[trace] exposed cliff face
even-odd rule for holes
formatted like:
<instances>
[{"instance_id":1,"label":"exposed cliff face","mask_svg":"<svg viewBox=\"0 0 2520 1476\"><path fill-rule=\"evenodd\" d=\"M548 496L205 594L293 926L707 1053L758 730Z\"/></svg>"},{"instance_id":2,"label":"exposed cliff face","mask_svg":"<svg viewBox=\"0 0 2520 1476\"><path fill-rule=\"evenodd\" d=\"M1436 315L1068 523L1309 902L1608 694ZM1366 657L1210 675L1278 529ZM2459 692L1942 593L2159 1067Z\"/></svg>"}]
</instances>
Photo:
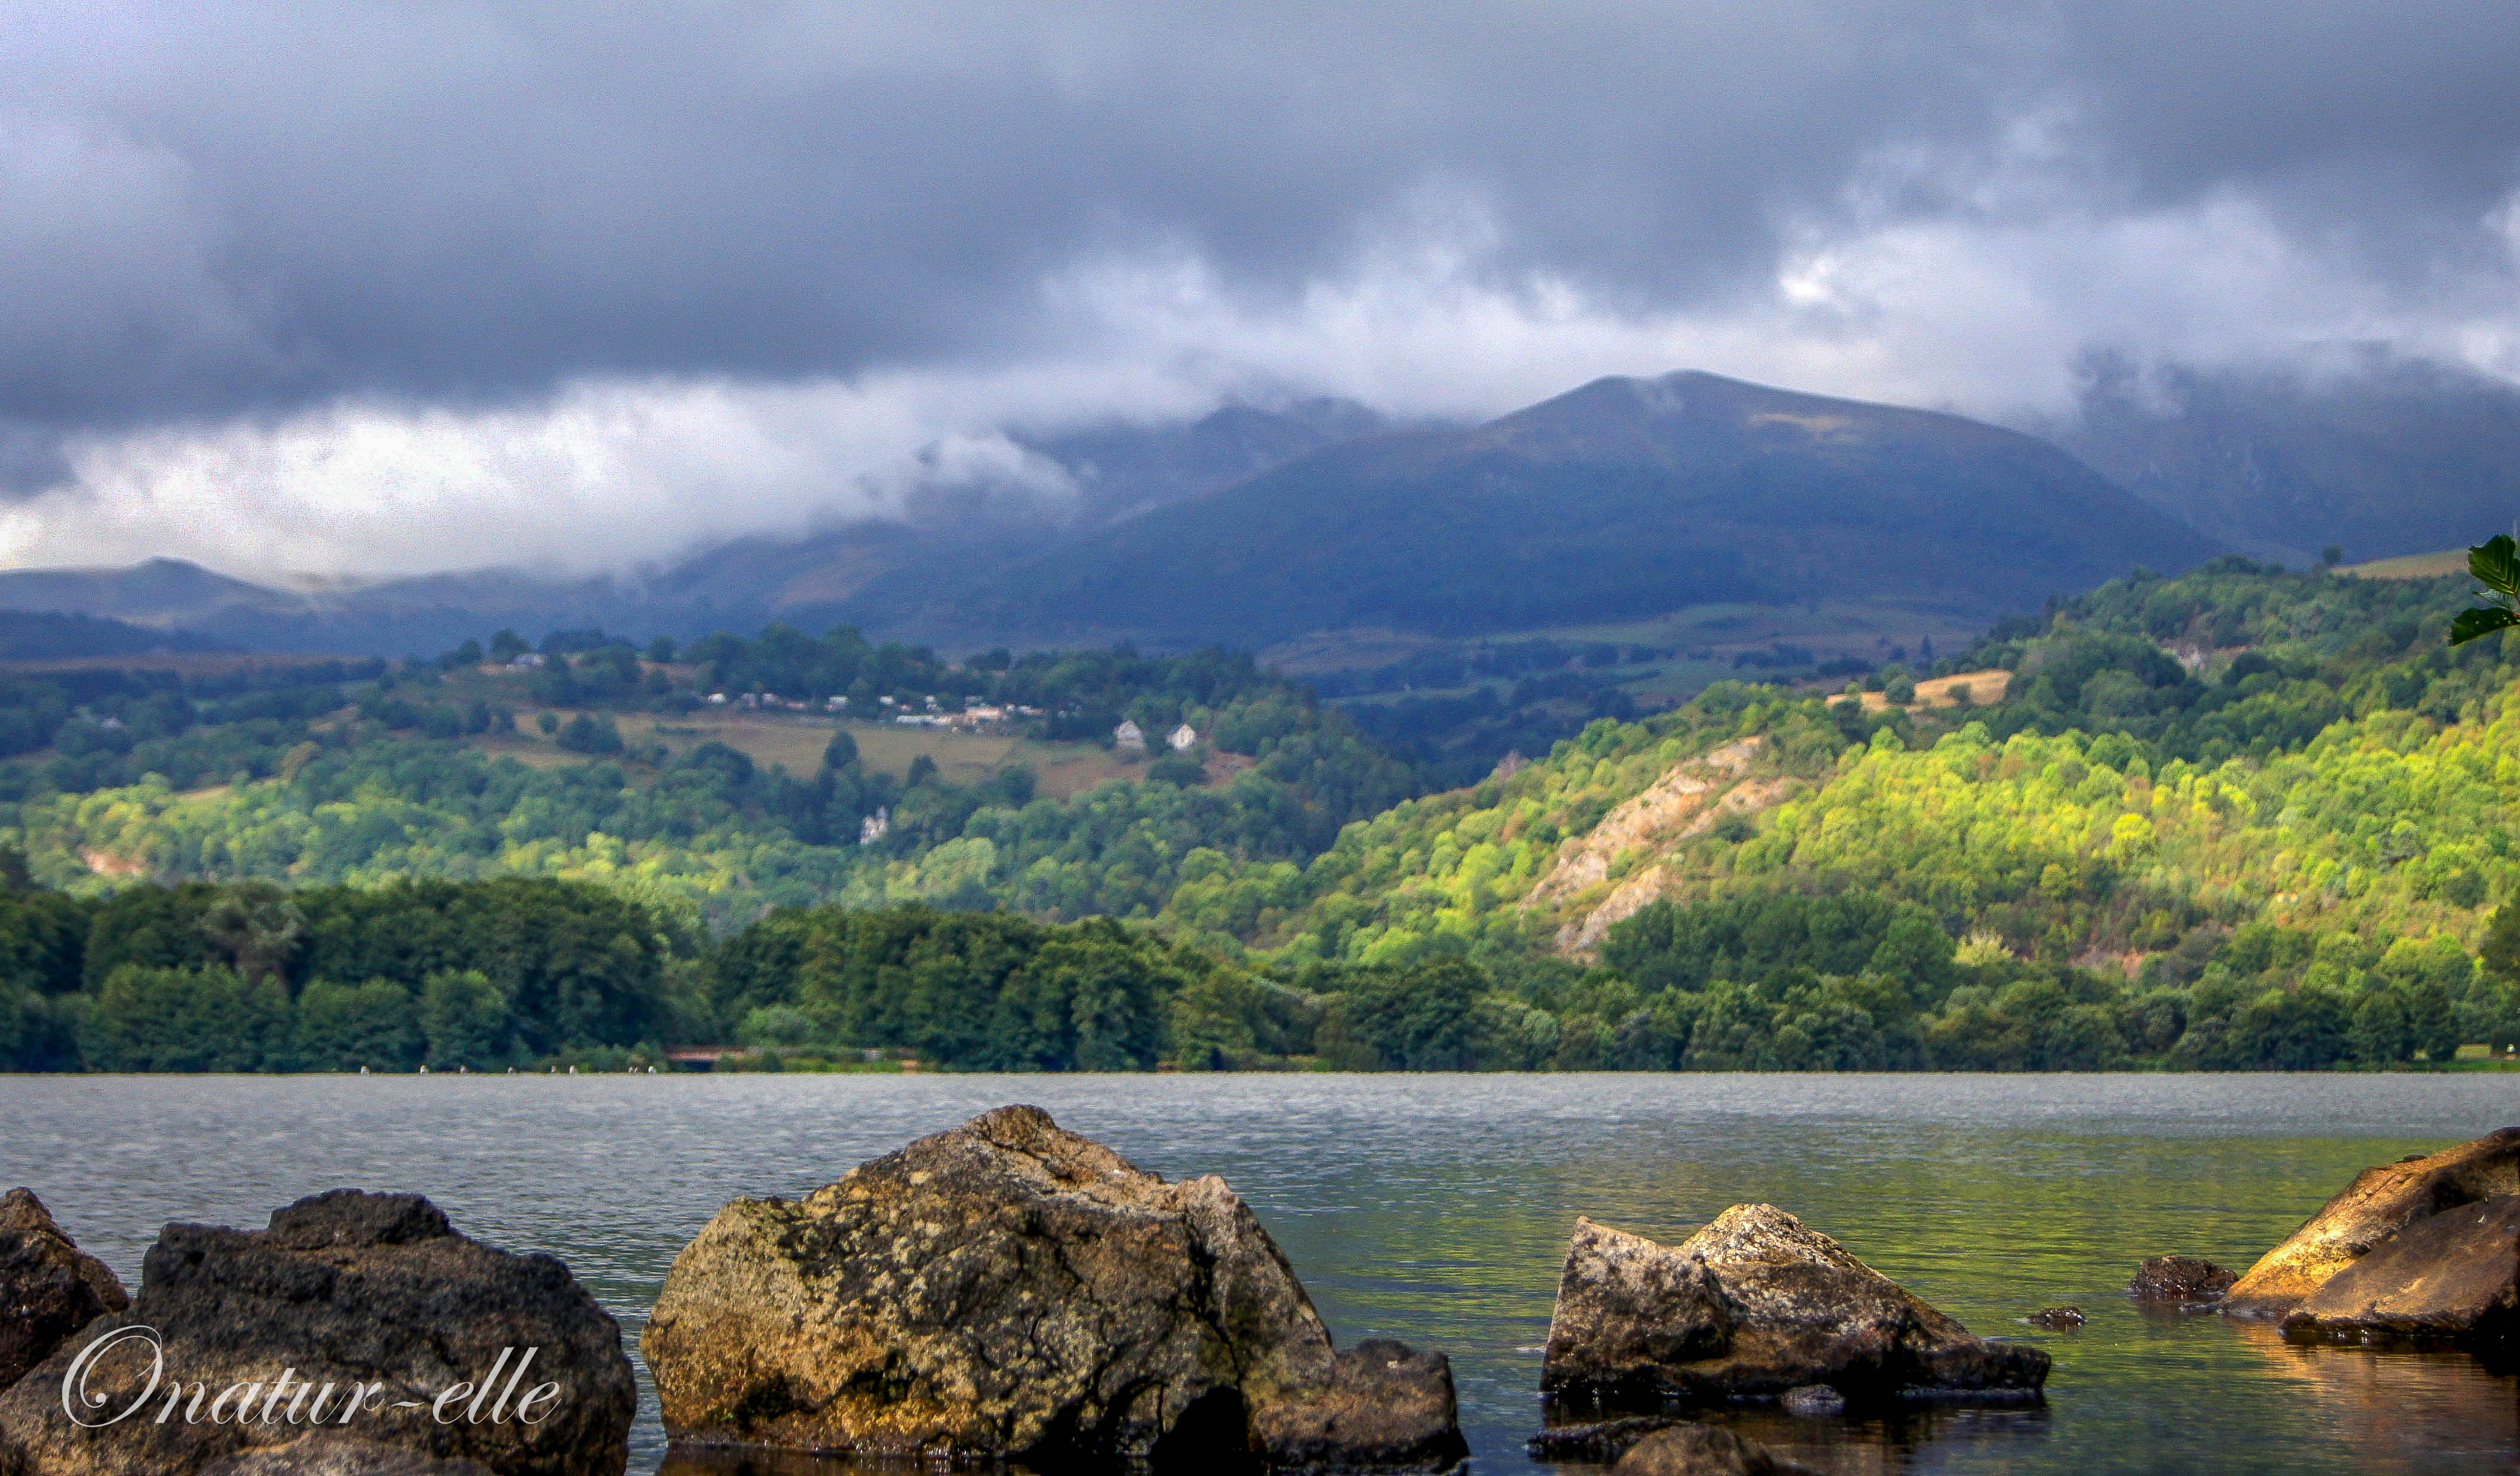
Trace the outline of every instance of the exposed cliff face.
<instances>
[{"instance_id":1,"label":"exposed cliff face","mask_svg":"<svg viewBox=\"0 0 2520 1476\"><path fill-rule=\"evenodd\" d=\"M1786 798L1802 786L1794 779L1753 774L1766 742L1754 735L1676 764L1647 788L1616 806L1591 830L1565 841L1552 867L1522 899L1525 911L1555 911L1564 916L1553 944L1561 955L1591 959L1612 926L1669 892L1677 878L1653 857L1704 834L1728 817L1752 815ZM1601 890L1624 863L1628 873L1605 893Z\"/></svg>"}]
</instances>

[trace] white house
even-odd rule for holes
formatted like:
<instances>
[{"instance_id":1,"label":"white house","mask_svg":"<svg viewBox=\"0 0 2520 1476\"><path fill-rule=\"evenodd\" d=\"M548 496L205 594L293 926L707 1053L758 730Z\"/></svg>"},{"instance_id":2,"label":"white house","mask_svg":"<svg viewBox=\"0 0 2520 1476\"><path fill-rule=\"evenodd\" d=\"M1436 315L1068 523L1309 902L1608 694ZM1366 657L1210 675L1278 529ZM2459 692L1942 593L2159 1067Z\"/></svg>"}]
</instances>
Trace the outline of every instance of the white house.
<instances>
[{"instance_id":1,"label":"white house","mask_svg":"<svg viewBox=\"0 0 2520 1476\"><path fill-rule=\"evenodd\" d=\"M1134 721L1124 720L1114 731L1115 745L1120 749L1144 752L1147 747L1147 740L1144 733Z\"/></svg>"},{"instance_id":2,"label":"white house","mask_svg":"<svg viewBox=\"0 0 2520 1476\"><path fill-rule=\"evenodd\" d=\"M1177 751L1187 750L1194 745L1198 740L1198 736L1193 728L1184 722L1168 735L1167 741L1170 747Z\"/></svg>"},{"instance_id":3,"label":"white house","mask_svg":"<svg viewBox=\"0 0 2520 1476\"><path fill-rule=\"evenodd\" d=\"M862 820L860 838L859 842L862 846L872 844L885 837L889 829L888 808L879 806L877 811Z\"/></svg>"}]
</instances>

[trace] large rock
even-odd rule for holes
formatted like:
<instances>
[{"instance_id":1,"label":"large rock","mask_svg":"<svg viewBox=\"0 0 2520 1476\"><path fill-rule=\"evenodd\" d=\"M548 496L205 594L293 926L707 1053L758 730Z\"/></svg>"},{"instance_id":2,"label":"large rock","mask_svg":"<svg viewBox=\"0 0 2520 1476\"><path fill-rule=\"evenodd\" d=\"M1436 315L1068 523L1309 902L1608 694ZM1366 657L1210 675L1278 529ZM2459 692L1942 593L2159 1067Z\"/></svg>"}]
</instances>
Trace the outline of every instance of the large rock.
<instances>
[{"instance_id":1,"label":"large rock","mask_svg":"<svg viewBox=\"0 0 2520 1476\"><path fill-rule=\"evenodd\" d=\"M296 1444L313 1430L442 1459L467 1458L505 1476L601 1476L625 1470L636 1385L614 1322L555 1257L504 1253L455 1232L439 1209L418 1195L338 1191L307 1198L275 1213L264 1231L170 1224L145 1258L141 1289L126 1312L98 1319L0 1398L0 1476L185 1476L229 1455ZM444 1420L433 1407L455 1385L482 1383L496 1369L510 1406L450 1396ZM92 1345L102 1345L82 1365L83 1423L65 1412L65 1378ZM552 1387L524 1417L523 1404L544 1384ZM233 1417L240 1400L253 1401L251 1417ZM212 1419L230 1390L229 1418Z\"/></svg>"},{"instance_id":2,"label":"large rock","mask_svg":"<svg viewBox=\"0 0 2520 1476\"><path fill-rule=\"evenodd\" d=\"M2520 1328L2520 1195L2505 1195L2441 1212L2417 1222L2329 1277L2283 1320L2288 1336L2366 1341L2467 1342L2501 1340Z\"/></svg>"},{"instance_id":3,"label":"large rock","mask_svg":"<svg viewBox=\"0 0 2520 1476\"><path fill-rule=\"evenodd\" d=\"M1627 1452L1612 1468L1612 1476L1815 1476L1810 1467L1779 1457L1765 1447L1715 1425L1682 1424L1649 1435Z\"/></svg>"},{"instance_id":4,"label":"large rock","mask_svg":"<svg viewBox=\"0 0 2520 1476\"><path fill-rule=\"evenodd\" d=\"M6 1389L42 1362L68 1338L98 1316L127 1308L128 1297L111 1269L79 1249L30 1189L20 1187L0 1197L0 1389Z\"/></svg>"},{"instance_id":5,"label":"large rock","mask_svg":"<svg viewBox=\"0 0 2520 1476\"><path fill-rule=\"evenodd\" d=\"M1778 1396L1801 1386L1823 1384L1860 1403L1903 1399L2012 1401L2036 1398L2048 1371L2049 1358L2038 1349L1982 1340L1778 1208L1753 1204L1733 1206L1680 1246L1670 1247L1581 1219L1570 1244L1544 1358L1543 1393L1555 1399L1614 1405L1670 1400L1709 1403Z\"/></svg>"},{"instance_id":6,"label":"large rock","mask_svg":"<svg viewBox=\"0 0 2520 1476\"><path fill-rule=\"evenodd\" d=\"M2520 1128L2508 1128L2432 1155L2411 1156L2393 1164L2366 1169L2293 1234L2265 1255L2231 1286L2223 1303L2226 1314L2250 1318L2279 1318L2288 1314L2339 1272L2410 1225L2449 1209L2520 1191Z\"/></svg>"},{"instance_id":7,"label":"large rock","mask_svg":"<svg viewBox=\"0 0 2520 1476\"><path fill-rule=\"evenodd\" d=\"M1038 1107L1001 1108L868 1163L802 1199L736 1199L677 1257L643 1341L667 1431L678 1440L896 1455L1023 1458L1040 1463L1266 1456L1286 1467L1449 1464L1460 1451L1448 1363L1390 1344L1367 1344L1341 1358L1286 1261L1248 1208L1214 1176L1169 1185L1096 1142L1060 1129Z\"/></svg>"}]
</instances>

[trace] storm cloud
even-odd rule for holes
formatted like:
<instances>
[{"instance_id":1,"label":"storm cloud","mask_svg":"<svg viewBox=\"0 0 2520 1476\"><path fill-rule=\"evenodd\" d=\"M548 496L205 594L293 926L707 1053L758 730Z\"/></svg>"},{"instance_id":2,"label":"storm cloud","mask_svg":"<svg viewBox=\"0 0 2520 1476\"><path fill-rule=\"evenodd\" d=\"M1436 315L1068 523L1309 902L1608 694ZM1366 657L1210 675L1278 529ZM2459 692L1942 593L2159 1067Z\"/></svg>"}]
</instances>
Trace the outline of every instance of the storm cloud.
<instances>
[{"instance_id":1,"label":"storm cloud","mask_svg":"<svg viewBox=\"0 0 2520 1476\"><path fill-rule=\"evenodd\" d=\"M1057 492L1000 429L1196 412L1224 397L1334 391L1403 414L1487 414L1602 374L1701 367L1811 388L2000 413L2059 407L2093 348L2147 362L2278 361L2318 344L2368 340L2507 376L2519 374L2520 28L2506 4L1671 4L1256 5L341 5L21 7L0 37L0 553L18 561L181 552L241 571L383 572L535 557L585 567L895 506L922 482L971 468Z\"/></svg>"}]
</instances>

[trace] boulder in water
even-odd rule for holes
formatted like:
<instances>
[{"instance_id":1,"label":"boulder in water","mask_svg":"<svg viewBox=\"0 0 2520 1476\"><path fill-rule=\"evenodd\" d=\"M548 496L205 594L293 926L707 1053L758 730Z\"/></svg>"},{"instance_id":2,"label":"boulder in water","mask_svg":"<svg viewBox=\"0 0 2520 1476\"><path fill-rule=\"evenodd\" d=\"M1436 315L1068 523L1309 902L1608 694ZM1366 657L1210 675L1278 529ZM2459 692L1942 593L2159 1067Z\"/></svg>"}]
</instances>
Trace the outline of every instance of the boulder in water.
<instances>
[{"instance_id":1,"label":"boulder in water","mask_svg":"<svg viewBox=\"0 0 2520 1476\"><path fill-rule=\"evenodd\" d=\"M1272 1457L1286 1465L1419 1464L1459 1454L1449 1364L1391 1344L1366 1344L1342 1358L1282 1255L1246 1205L1214 1176L1171 1185L1028 1106L1008 1106L872 1161L801 1199L736 1199L677 1257L643 1342L668 1433L679 1440L890 1456L1021 1458L1033 1463Z\"/></svg>"},{"instance_id":2,"label":"boulder in water","mask_svg":"<svg viewBox=\"0 0 2520 1476\"><path fill-rule=\"evenodd\" d=\"M2440 1212L2413 1224L2330 1276L2283 1320L2283 1331L2296 1339L2474 1343L2504 1340L2520 1330L2520 1195L2504 1195Z\"/></svg>"},{"instance_id":3,"label":"boulder in water","mask_svg":"<svg viewBox=\"0 0 2520 1476\"><path fill-rule=\"evenodd\" d=\"M9 1388L95 1317L126 1309L129 1299L114 1274L94 1257L80 1250L31 1190L21 1186L0 1197L0 1389Z\"/></svg>"},{"instance_id":4,"label":"boulder in water","mask_svg":"<svg viewBox=\"0 0 2520 1476\"><path fill-rule=\"evenodd\" d=\"M2221 1303L2239 1275L2201 1258L2172 1255L2145 1259L2128 1285L2129 1296L2139 1302L2204 1308Z\"/></svg>"},{"instance_id":5,"label":"boulder in water","mask_svg":"<svg viewBox=\"0 0 2520 1476\"><path fill-rule=\"evenodd\" d=\"M1612 1468L1612 1476L1815 1476L1810 1467L1779 1457L1765 1447L1720 1427L1703 1424L1681 1424L1648 1436L1627 1452Z\"/></svg>"},{"instance_id":6,"label":"boulder in water","mask_svg":"<svg viewBox=\"0 0 2520 1476\"><path fill-rule=\"evenodd\" d=\"M2228 1315L2272 1319L2285 1317L2339 1272L2413 1224L2448 1210L2500 1195L2520 1193L2520 1128L2508 1128L2433 1154L2412 1156L2393 1164L2366 1169L2292 1235L2265 1255L2231 1286L2222 1306Z\"/></svg>"},{"instance_id":7,"label":"boulder in water","mask_svg":"<svg viewBox=\"0 0 2520 1476\"><path fill-rule=\"evenodd\" d=\"M1634 1415L1610 1419L1548 1427L1526 1441L1526 1453L1536 1459L1552 1463L1612 1464L1649 1434L1683 1423L1678 1417L1659 1415Z\"/></svg>"},{"instance_id":8,"label":"boulder in water","mask_svg":"<svg viewBox=\"0 0 2520 1476\"><path fill-rule=\"evenodd\" d=\"M96 1319L0 1398L0 1476L157 1476L194 1472L217 1459L299 1443L313 1431L441 1459L469 1458L503 1476L601 1476L625 1470L636 1385L614 1321L552 1256L504 1253L460 1234L423 1196L340 1190L304 1199L275 1213L263 1231L170 1224L145 1258L141 1289L126 1311ZM66 1379L88 1401L80 1422L66 1413ZM508 1393L506 1405L468 1400L492 1384ZM349 1460L306 1445L303 1459Z\"/></svg>"},{"instance_id":9,"label":"boulder in water","mask_svg":"<svg viewBox=\"0 0 2520 1476\"><path fill-rule=\"evenodd\" d=\"M1714 1403L1778 1396L1803 1385L1825 1384L1858 1403L1903 1400L2022 1402L2037 1399L2050 1361L2041 1350L1980 1339L1779 1208L1735 1205L1681 1245L1669 1247L1581 1219L1570 1245L1544 1359L1543 1393L1551 1398L1613 1404L1669 1400Z\"/></svg>"}]
</instances>

